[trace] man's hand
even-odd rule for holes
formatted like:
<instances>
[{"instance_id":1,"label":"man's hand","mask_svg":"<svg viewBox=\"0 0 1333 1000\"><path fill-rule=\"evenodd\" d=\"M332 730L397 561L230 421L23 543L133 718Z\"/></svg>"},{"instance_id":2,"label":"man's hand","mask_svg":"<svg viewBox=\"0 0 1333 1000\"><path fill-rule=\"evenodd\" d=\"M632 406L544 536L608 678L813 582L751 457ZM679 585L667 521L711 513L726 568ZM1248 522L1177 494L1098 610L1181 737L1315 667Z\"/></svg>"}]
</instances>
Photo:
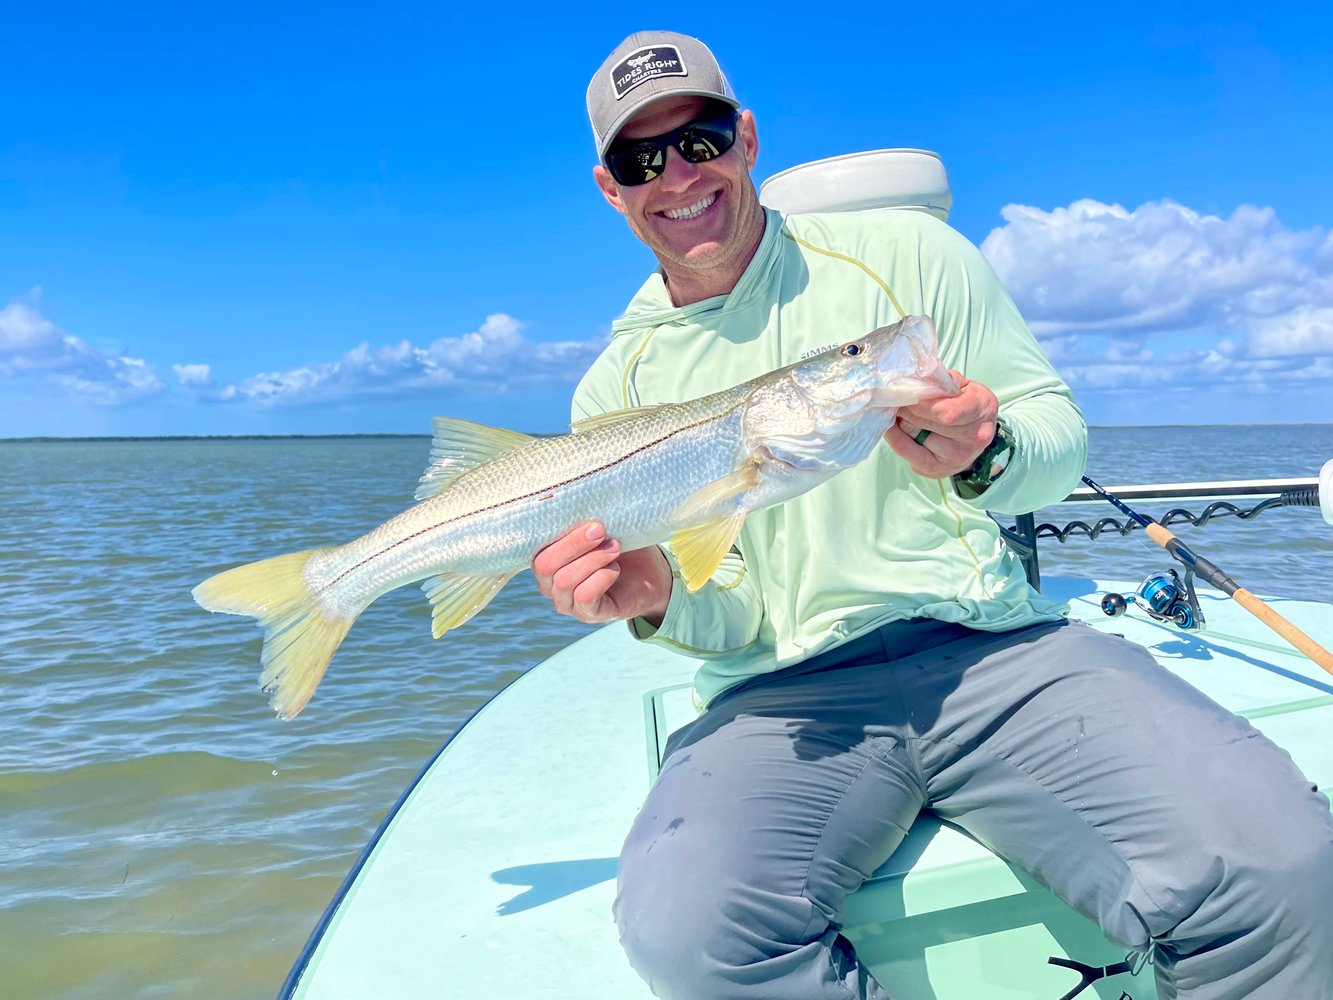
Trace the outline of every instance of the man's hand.
<instances>
[{"instance_id":1,"label":"man's hand","mask_svg":"<svg viewBox=\"0 0 1333 1000\"><path fill-rule=\"evenodd\" d=\"M883 436L894 452L907 460L913 472L926 478L943 479L968 470L995 436L998 402L993 392L983 384L969 380L958 372L950 370L961 390L957 396L932 399L899 409L896 422ZM914 438L924 430L930 432L920 445Z\"/></svg>"},{"instance_id":2,"label":"man's hand","mask_svg":"<svg viewBox=\"0 0 1333 1000\"><path fill-rule=\"evenodd\" d=\"M617 540L607 538L604 526L597 522L589 522L576 527L541 550L534 558L532 565L540 593L551 599L557 611L587 624L642 617L655 627L661 624L671 594L672 572L664 554L655 545L623 553Z\"/></svg>"}]
</instances>

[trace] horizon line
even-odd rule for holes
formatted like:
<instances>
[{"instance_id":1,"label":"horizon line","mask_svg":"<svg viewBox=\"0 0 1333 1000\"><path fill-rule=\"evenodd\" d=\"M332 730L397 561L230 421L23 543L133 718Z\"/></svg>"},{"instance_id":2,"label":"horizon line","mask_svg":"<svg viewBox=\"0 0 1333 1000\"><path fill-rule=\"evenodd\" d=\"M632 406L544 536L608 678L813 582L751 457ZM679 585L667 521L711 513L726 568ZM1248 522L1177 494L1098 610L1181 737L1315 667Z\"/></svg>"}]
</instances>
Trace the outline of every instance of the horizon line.
<instances>
[{"instance_id":1,"label":"horizon line","mask_svg":"<svg viewBox=\"0 0 1333 1000\"><path fill-rule=\"evenodd\" d=\"M298 433L258 434L185 434L70 436L48 435L0 437L0 444L43 443L165 441L321 440L388 439L430 439L432 435L424 433L380 432L302 434ZM1308 427L1333 427L1333 422L1299 422L1277 423L1118 424L1104 425L1088 425L1089 430L1203 428L1226 427L1230 428L1251 427L1255 428ZM524 432L536 437L555 437L566 432Z\"/></svg>"}]
</instances>

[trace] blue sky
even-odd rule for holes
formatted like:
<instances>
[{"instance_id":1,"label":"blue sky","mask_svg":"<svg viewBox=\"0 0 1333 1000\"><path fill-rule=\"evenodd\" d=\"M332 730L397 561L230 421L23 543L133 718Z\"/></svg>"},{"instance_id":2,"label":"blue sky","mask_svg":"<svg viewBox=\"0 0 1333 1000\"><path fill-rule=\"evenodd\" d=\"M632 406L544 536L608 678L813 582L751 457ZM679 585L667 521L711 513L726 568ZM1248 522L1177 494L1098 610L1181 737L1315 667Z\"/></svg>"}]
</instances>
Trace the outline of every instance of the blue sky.
<instances>
[{"instance_id":1,"label":"blue sky","mask_svg":"<svg viewBox=\"0 0 1333 1000\"><path fill-rule=\"evenodd\" d=\"M551 6L410 4L53 4L7 5L0 63L0 437L39 435L422 432L437 412L541 432L561 429L571 388L653 261L596 193L583 95L589 75L628 32L666 26L707 40L760 125L758 179L805 160L874 147L919 146L941 153L954 189L952 224L987 253L1094 424L1333 421L1333 8L1326 4L1254 5L899 5L681 5L678 12L607 4L559 14Z\"/></svg>"}]
</instances>

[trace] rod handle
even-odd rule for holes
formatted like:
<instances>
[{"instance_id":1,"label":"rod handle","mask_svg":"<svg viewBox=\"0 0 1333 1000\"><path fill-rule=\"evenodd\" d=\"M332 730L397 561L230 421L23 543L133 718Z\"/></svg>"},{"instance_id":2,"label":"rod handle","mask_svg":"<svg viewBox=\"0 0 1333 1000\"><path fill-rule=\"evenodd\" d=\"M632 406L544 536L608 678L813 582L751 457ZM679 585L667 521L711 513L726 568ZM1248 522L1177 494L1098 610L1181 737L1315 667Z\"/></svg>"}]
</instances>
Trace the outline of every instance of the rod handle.
<instances>
[{"instance_id":1,"label":"rod handle","mask_svg":"<svg viewBox=\"0 0 1333 1000\"><path fill-rule=\"evenodd\" d=\"M1155 542L1165 548L1168 546L1168 543L1176 539L1176 536L1167 528L1156 522L1150 522L1145 527L1146 534Z\"/></svg>"},{"instance_id":2,"label":"rod handle","mask_svg":"<svg viewBox=\"0 0 1333 1000\"><path fill-rule=\"evenodd\" d=\"M1247 610L1265 623L1294 647L1328 672L1333 675L1333 654L1249 591L1239 587L1231 596Z\"/></svg>"},{"instance_id":3,"label":"rod handle","mask_svg":"<svg viewBox=\"0 0 1333 1000\"><path fill-rule=\"evenodd\" d=\"M1206 580L1221 589L1312 661L1333 675L1333 654L1280 614L1249 591L1239 586L1228 576L1208 561L1199 557L1166 528L1155 521L1145 526L1146 534L1178 559L1199 569Z\"/></svg>"}]
</instances>

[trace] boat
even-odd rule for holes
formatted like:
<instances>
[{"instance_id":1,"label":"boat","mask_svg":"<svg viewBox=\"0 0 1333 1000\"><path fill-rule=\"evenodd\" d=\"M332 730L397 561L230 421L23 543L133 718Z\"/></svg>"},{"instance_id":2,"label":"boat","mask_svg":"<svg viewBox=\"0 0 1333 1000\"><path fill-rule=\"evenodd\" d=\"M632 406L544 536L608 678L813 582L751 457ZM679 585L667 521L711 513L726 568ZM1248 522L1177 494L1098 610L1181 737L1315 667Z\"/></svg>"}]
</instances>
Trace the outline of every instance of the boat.
<instances>
[{"instance_id":1,"label":"boat","mask_svg":"<svg viewBox=\"0 0 1333 1000\"><path fill-rule=\"evenodd\" d=\"M279 994L285 1000L456 997L632 1000L651 996L622 954L611 912L620 843L659 768L668 734L695 717L690 683L699 661L632 639L622 622L593 632L520 676L483 706L431 759L389 812L310 935ZM893 996L917 1000L1148 1000L1157 996L1147 957L1129 953L1027 875L953 827L923 813L897 852L850 898L843 932ZM1034 512L1005 527L1006 537L1043 593L1069 603L1075 617L1141 643L1169 669L1253 723L1290 752L1313 782L1333 786L1333 678L1219 590L1196 587L1191 570L1149 573L1143 582L1041 576L1040 539L1138 530L1130 517L1038 524ZM764 202L786 210L927 211L945 218L952 202L940 158L921 150L893 150L820 161L778 174L763 186ZM1201 522L1233 513L1248 518L1281 507L1314 507L1333 526L1333 460L1308 479L1116 486L1107 490L1125 504L1186 503L1161 519ZM1324 647L1333 646L1333 604L1282 598L1269 604ZM1068 504L1106 503L1091 485L1065 499Z\"/></svg>"}]
</instances>

